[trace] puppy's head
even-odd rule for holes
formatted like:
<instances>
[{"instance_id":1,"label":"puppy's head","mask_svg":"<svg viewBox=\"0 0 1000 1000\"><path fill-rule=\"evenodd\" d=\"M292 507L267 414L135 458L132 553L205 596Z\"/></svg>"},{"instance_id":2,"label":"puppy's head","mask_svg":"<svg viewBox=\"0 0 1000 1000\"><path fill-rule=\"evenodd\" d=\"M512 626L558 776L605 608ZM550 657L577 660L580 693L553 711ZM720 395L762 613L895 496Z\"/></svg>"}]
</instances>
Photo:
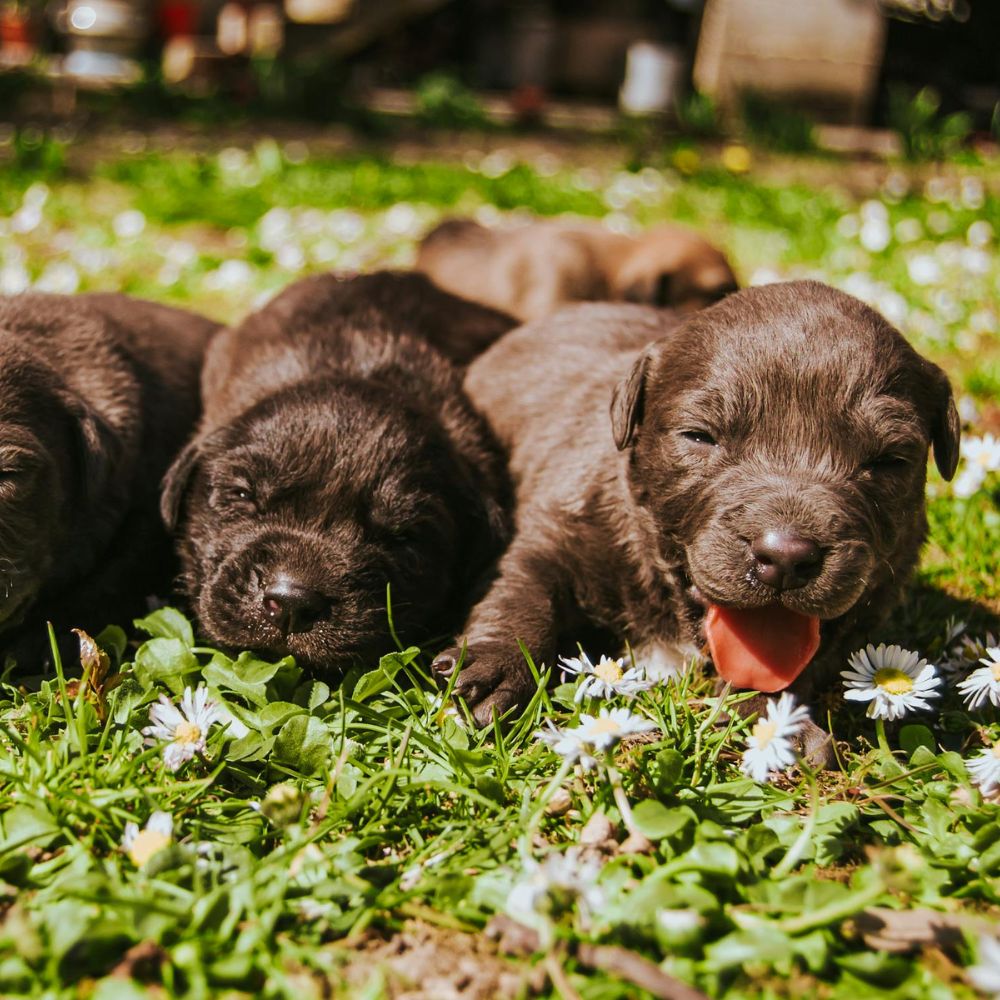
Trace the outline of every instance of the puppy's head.
<instances>
[{"instance_id":1,"label":"puppy's head","mask_svg":"<svg viewBox=\"0 0 1000 1000\"><path fill-rule=\"evenodd\" d=\"M439 425L417 406L408 407L371 382L323 377L276 392L225 426L192 442L167 475L162 509L168 523L180 520L181 552L187 586L206 637L226 647L293 656L312 668L341 668L387 651L392 644L386 606L386 588L391 587L393 622L398 633L408 638L440 628L476 561L482 569L483 549L495 543L501 517L494 500L479 489L474 472Z\"/></svg>"},{"instance_id":2,"label":"puppy's head","mask_svg":"<svg viewBox=\"0 0 1000 1000\"><path fill-rule=\"evenodd\" d=\"M0 630L17 624L45 586L62 576L83 559L88 538L78 537L73 525L92 514L90 506L106 486L110 446L107 428L85 400L64 386L49 368L15 349L6 351L0 388Z\"/></svg>"},{"instance_id":3,"label":"puppy's head","mask_svg":"<svg viewBox=\"0 0 1000 1000\"><path fill-rule=\"evenodd\" d=\"M928 448L945 478L952 478L958 461L960 425L947 378L941 370L918 355L883 317L852 297L814 282L792 282L743 291L693 317L673 334L647 349L615 392L611 419L618 448L630 450L629 485L657 533L663 557L680 562L694 597L707 611L705 629L719 673L736 686L776 691L792 682L814 656L820 630L827 638L852 611L884 598L910 574L925 530L924 491Z\"/></svg>"},{"instance_id":4,"label":"puppy's head","mask_svg":"<svg viewBox=\"0 0 1000 1000\"><path fill-rule=\"evenodd\" d=\"M725 256L713 245L696 233L678 226L666 225L653 228L640 236L631 252L624 257L611 277L611 298L618 300L690 311L700 309L720 300L738 288L736 278Z\"/></svg>"}]
</instances>

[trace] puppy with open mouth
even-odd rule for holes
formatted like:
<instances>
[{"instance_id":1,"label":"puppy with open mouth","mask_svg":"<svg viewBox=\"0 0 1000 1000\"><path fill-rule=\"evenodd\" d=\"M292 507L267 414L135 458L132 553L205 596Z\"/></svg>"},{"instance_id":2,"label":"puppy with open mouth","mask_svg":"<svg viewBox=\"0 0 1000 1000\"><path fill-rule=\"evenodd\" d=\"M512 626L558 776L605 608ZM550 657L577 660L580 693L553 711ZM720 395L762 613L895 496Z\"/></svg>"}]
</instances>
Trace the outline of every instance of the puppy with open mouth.
<instances>
[{"instance_id":1,"label":"puppy with open mouth","mask_svg":"<svg viewBox=\"0 0 1000 1000\"><path fill-rule=\"evenodd\" d=\"M219 324L189 312L117 294L58 295L27 293L0 299L0 627L4 647L21 665L44 658L48 653L47 619L55 624L62 638L72 627L95 631L112 622L123 622L146 610L146 596L166 590L175 573L170 543L158 516L159 482L166 469L193 430L199 414L199 372L205 346Z\"/></svg>"},{"instance_id":2,"label":"puppy with open mouth","mask_svg":"<svg viewBox=\"0 0 1000 1000\"><path fill-rule=\"evenodd\" d=\"M434 289L433 309L421 297L424 288L404 275L384 273L351 278L307 279L211 342L203 372L204 418L199 431L165 478L162 514L177 530L185 585L204 636L224 647L281 656L289 654L313 670L332 671L368 662L395 647L385 597L390 587L395 632L409 642L449 633L462 619L481 576L505 541L507 489L502 459L489 430L464 397L461 372L430 344L434 335L449 326L457 338L468 321L476 331L496 318L488 311Z\"/></svg>"},{"instance_id":3,"label":"puppy with open mouth","mask_svg":"<svg viewBox=\"0 0 1000 1000\"><path fill-rule=\"evenodd\" d=\"M735 688L769 692L790 688L804 699L843 665L844 652L891 609L916 563L926 528L924 493L928 447L945 479L952 477L958 460L960 426L948 380L876 312L850 296L815 282L792 282L744 290L689 318L634 306L579 305L510 333L471 366L465 387L509 453L517 503L515 534L487 596L473 609L463 636L434 662L439 673L451 675L467 642L467 653L456 687L481 723L523 702L535 686L516 640L539 662L552 663L560 638L587 624L598 624L629 641L648 666L673 669L706 644L718 675Z\"/></svg>"}]
</instances>

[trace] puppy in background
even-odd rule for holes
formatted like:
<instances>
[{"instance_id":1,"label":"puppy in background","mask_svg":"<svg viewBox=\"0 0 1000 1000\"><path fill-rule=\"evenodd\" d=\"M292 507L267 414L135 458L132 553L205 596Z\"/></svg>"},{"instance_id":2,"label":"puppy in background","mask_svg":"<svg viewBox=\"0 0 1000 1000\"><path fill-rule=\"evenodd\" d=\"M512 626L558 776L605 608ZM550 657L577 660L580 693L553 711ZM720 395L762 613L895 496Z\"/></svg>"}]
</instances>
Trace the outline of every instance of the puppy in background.
<instances>
[{"instance_id":1,"label":"puppy in background","mask_svg":"<svg viewBox=\"0 0 1000 1000\"><path fill-rule=\"evenodd\" d=\"M125 622L145 609L145 596L168 588L175 572L170 544L158 515L159 483L168 466L193 431L199 415L199 373L205 345L219 325L194 314L121 295L99 294L68 296L29 293L0 299L0 631L3 645L19 660L35 659L48 650L47 618L64 631L74 626L94 632L110 622Z\"/></svg>"},{"instance_id":2,"label":"puppy in background","mask_svg":"<svg viewBox=\"0 0 1000 1000\"><path fill-rule=\"evenodd\" d=\"M229 648L256 650L275 657L289 654L316 671L334 671L372 660L394 646L386 604L386 587L390 585L395 632L411 642L453 632L472 602L480 576L499 554L506 537L505 507L508 499L504 465L487 426L465 399L458 370L429 342L437 337L447 341L465 323L497 326L494 313L462 302L407 275L382 274L343 278L306 279L212 341L203 372L205 413L201 428L167 475L162 504L164 517L177 531L185 585L205 638Z\"/></svg>"},{"instance_id":3,"label":"puppy in background","mask_svg":"<svg viewBox=\"0 0 1000 1000\"><path fill-rule=\"evenodd\" d=\"M506 230L489 229L469 219L448 219L423 238L415 266L445 290L510 313L523 322L547 316L565 304L580 301L624 301L689 311L703 308L737 289L736 278L724 255L696 232L674 225L658 225L635 237L613 233L597 223L540 221Z\"/></svg>"},{"instance_id":4,"label":"puppy in background","mask_svg":"<svg viewBox=\"0 0 1000 1000\"><path fill-rule=\"evenodd\" d=\"M481 723L524 702L536 686L517 643L522 641L537 663L553 664L559 640L590 623L631 641L639 663L671 671L707 644L717 674L735 688L769 692L790 688L802 699L832 682L851 648L891 610L915 565L926 530L924 491L928 448L944 478L952 478L958 461L960 425L946 374L919 355L885 319L857 299L816 282L792 282L748 289L689 317L635 306L579 305L507 335L470 367L465 387L509 453L511 477L517 484L515 534L486 597L472 611L463 636L434 662L437 672L448 677L468 647L456 688ZM826 735L814 726L804 742L824 760L830 752Z\"/></svg>"}]
</instances>

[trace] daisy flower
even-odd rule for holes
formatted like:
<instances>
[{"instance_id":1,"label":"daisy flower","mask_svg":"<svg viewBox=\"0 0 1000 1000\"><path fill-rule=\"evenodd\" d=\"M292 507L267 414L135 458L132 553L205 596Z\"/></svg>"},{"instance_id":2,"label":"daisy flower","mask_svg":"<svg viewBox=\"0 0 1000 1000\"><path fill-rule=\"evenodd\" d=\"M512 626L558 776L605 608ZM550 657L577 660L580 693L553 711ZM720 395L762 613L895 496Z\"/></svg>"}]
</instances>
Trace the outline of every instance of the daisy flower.
<instances>
[{"instance_id":1,"label":"daisy flower","mask_svg":"<svg viewBox=\"0 0 1000 1000\"><path fill-rule=\"evenodd\" d=\"M161 741L167 741L163 754L164 763L170 771L176 771L187 761L205 751L207 733L212 724L223 720L224 715L217 704L209 699L207 688L202 685L196 689L186 688L179 709L164 695L160 696L159 703L150 708L150 720L153 724L142 730L147 745L154 745Z\"/></svg>"},{"instance_id":2,"label":"daisy flower","mask_svg":"<svg viewBox=\"0 0 1000 1000\"><path fill-rule=\"evenodd\" d=\"M1000 797L1000 741L993 746L982 749L976 756L966 762L966 767L973 781L979 788L984 798Z\"/></svg>"},{"instance_id":3,"label":"daisy flower","mask_svg":"<svg viewBox=\"0 0 1000 1000\"><path fill-rule=\"evenodd\" d=\"M122 848L137 867L142 867L158 852L171 844L173 839L173 822L171 814L161 811L154 811L141 831L137 824L132 822L126 823L122 840Z\"/></svg>"},{"instance_id":4,"label":"daisy flower","mask_svg":"<svg viewBox=\"0 0 1000 1000\"><path fill-rule=\"evenodd\" d=\"M979 937L978 944L979 963L966 969L970 983L977 989L990 996L1000 997L1000 939L993 936L984 934Z\"/></svg>"},{"instance_id":5,"label":"daisy flower","mask_svg":"<svg viewBox=\"0 0 1000 1000\"><path fill-rule=\"evenodd\" d=\"M1000 441L989 433L981 437L968 437L963 439L960 446L961 456L966 461L959 475L952 484L953 492L960 497L968 497L980 489L989 473L1000 471Z\"/></svg>"},{"instance_id":6,"label":"daisy flower","mask_svg":"<svg viewBox=\"0 0 1000 1000\"><path fill-rule=\"evenodd\" d=\"M505 906L507 914L519 923L535 930L539 934L541 947L549 947L554 939L552 919L575 908L585 927L605 903L605 893L596 883L602 865L595 860L582 860L579 848L571 847L565 853L551 852L539 862L532 858L527 858L521 872L508 894Z\"/></svg>"},{"instance_id":7,"label":"daisy flower","mask_svg":"<svg viewBox=\"0 0 1000 1000\"><path fill-rule=\"evenodd\" d=\"M555 752L571 763L578 763L587 771L591 770L596 767L597 761L592 754L588 753L587 749L579 737L578 729L560 729L553 724L551 720L547 720L546 727L535 732L535 738L545 743Z\"/></svg>"},{"instance_id":8,"label":"daisy flower","mask_svg":"<svg viewBox=\"0 0 1000 1000\"><path fill-rule=\"evenodd\" d=\"M927 699L940 696L936 689L943 683L936 675L936 670L916 653L894 645L880 644L876 647L869 643L864 649L856 651L849 658L849 669L841 672L847 690L844 696L846 700L869 702L866 713L869 718L895 720L916 709L930 709Z\"/></svg>"},{"instance_id":9,"label":"daisy flower","mask_svg":"<svg viewBox=\"0 0 1000 1000\"><path fill-rule=\"evenodd\" d=\"M649 732L656 729L655 723L623 708L608 709L602 708L597 716L581 714L581 725L574 730L580 742L589 748L602 752L608 752L624 738Z\"/></svg>"},{"instance_id":10,"label":"daisy flower","mask_svg":"<svg viewBox=\"0 0 1000 1000\"><path fill-rule=\"evenodd\" d=\"M741 763L741 770L758 782L768 782L771 772L786 770L795 764L797 759L793 744L793 740L809 717L808 710L803 706L796 706L794 697L785 691L778 700L768 700L766 717L758 717L747 740L747 747Z\"/></svg>"},{"instance_id":11,"label":"daisy flower","mask_svg":"<svg viewBox=\"0 0 1000 1000\"><path fill-rule=\"evenodd\" d=\"M656 729L656 724L635 714L624 708L611 709L602 708L597 716L581 714L579 726L562 730L549 721L546 728L536 732L536 737L547 744L564 759L581 764L585 770L592 770L597 764L596 754L609 752L625 737L648 732Z\"/></svg>"},{"instance_id":12,"label":"daisy flower","mask_svg":"<svg viewBox=\"0 0 1000 1000\"><path fill-rule=\"evenodd\" d=\"M654 686L654 682L646 678L644 668L640 666L624 667L624 658L613 659L603 655L596 666L592 663L585 653L581 651L581 657L560 657L560 663L564 670L583 678L573 700L578 703L587 698L609 698L616 694L631 697Z\"/></svg>"},{"instance_id":13,"label":"daisy flower","mask_svg":"<svg viewBox=\"0 0 1000 1000\"><path fill-rule=\"evenodd\" d=\"M954 672L966 669L986 656L989 649L999 645L997 638L991 631L982 636L962 636L960 640L951 647L941 665L947 671Z\"/></svg>"},{"instance_id":14,"label":"daisy flower","mask_svg":"<svg viewBox=\"0 0 1000 1000\"><path fill-rule=\"evenodd\" d=\"M965 700L969 709L977 709L989 702L996 706L1000 706L1000 647L994 646L985 649L985 654L978 661L984 665L975 670L956 687Z\"/></svg>"}]
</instances>

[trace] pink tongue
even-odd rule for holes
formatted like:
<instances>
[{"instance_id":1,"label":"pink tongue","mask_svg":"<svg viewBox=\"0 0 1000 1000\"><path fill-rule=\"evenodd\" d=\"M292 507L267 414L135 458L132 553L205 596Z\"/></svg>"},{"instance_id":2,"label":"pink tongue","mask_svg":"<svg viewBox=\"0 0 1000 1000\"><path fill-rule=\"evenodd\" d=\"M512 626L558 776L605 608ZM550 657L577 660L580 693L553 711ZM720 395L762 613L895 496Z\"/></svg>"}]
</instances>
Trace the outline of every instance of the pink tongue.
<instances>
[{"instance_id":1,"label":"pink tongue","mask_svg":"<svg viewBox=\"0 0 1000 1000\"><path fill-rule=\"evenodd\" d=\"M713 661L719 675L736 688L773 692L786 688L797 678L816 653L820 643L819 618L800 614L777 605L754 609L734 609L711 605L706 615L705 630Z\"/></svg>"}]
</instances>

